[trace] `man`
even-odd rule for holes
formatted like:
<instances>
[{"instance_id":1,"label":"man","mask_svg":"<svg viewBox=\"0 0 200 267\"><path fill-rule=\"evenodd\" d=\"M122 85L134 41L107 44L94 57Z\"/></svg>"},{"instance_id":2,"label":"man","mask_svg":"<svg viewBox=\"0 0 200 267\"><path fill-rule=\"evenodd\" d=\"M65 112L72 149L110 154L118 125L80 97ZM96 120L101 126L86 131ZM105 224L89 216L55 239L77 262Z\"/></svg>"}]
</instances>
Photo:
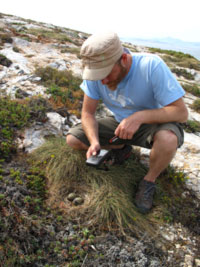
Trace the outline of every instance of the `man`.
<instances>
[{"instance_id":1,"label":"man","mask_svg":"<svg viewBox=\"0 0 200 267\"><path fill-rule=\"evenodd\" d=\"M150 54L129 54L125 52L116 33L109 32L102 34L90 36L83 44L80 53L82 58L83 70L83 81L81 87L84 92L84 98L82 110L82 125L76 126L70 130L67 136L67 144L75 149L83 149L87 151L86 156L88 158L93 155L96 155L101 148L111 148L116 156L116 162L121 163L128 155L131 149L131 145L139 146L151 149L149 169L143 180L140 183L138 191L135 200L136 205L142 213L148 212L152 206L155 189L155 181L158 176L168 165L174 156L178 147L183 144L183 131L179 123L187 122L188 113L182 98L184 94L184 91L166 65L158 56ZM99 99L101 99L114 115L99 119L94 118ZM109 140L114 136L118 137L117 141L109 145Z\"/></svg>"}]
</instances>

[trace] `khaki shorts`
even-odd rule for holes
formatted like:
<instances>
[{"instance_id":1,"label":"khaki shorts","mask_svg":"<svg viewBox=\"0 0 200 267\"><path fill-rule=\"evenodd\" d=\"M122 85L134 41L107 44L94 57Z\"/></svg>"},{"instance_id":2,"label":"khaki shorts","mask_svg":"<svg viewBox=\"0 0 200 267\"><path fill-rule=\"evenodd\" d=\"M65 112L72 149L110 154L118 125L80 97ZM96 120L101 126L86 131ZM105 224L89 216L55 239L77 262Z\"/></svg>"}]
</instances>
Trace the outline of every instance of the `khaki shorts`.
<instances>
[{"instance_id":1,"label":"khaki shorts","mask_svg":"<svg viewBox=\"0 0 200 267\"><path fill-rule=\"evenodd\" d=\"M115 145L122 144L128 144L142 147L147 148L151 148L153 144L153 138L156 132L160 131L161 130L169 130L171 131L177 136L178 140L178 147L179 147L183 144L184 140L184 133L182 127L179 123L173 122L169 122L171 123L155 124L142 124L138 130L136 132L131 140L119 139L114 143ZM119 124L112 115L107 117L97 119L99 127L99 135L100 145L103 146L109 145L109 140L114 136L114 132L117 127ZM67 134L71 134L77 138L85 144L89 146L89 142L82 128L82 126L80 122L79 124L71 128Z\"/></svg>"}]
</instances>

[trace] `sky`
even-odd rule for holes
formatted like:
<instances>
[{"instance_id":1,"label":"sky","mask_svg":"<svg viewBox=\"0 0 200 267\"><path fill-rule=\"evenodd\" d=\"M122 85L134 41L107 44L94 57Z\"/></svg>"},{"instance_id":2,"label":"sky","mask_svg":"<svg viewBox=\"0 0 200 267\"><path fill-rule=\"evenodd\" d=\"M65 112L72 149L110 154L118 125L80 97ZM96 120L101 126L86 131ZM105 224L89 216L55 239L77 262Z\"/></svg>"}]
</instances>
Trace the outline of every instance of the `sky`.
<instances>
[{"instance_id":1,"label":"sky","mask_svg":"<svg viewBox=\"0 0 200 267\"><path fill-rule=\"evenodd\" d=\"M179 39L185 41L196 42L200 42L200 0L121 0L123 1L115 0L33 0L1 0L0 7L0 13L2 13L19 16L23 18L35 20L41 22L45 22L64 27L92 34L108 30L115 31L120 37L141 38L161 38L170 37Z\"/></svg>"}]
</instances>

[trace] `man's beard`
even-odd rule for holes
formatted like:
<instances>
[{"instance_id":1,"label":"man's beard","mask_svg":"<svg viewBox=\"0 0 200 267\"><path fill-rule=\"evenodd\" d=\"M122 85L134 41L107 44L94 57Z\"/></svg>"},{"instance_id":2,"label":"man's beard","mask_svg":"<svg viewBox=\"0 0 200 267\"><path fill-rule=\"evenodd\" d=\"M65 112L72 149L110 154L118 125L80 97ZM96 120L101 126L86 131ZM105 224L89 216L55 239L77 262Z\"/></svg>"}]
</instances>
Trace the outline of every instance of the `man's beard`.
<instances>
[{"instance_id":1,"label":"man's beard","mask_svg":"<svg viewBox=\"0 0 200 267\"><path fill-rule=\"evenodd\" d=\"M116 80L112 82L110 82L106 84L107 86L110 90L114 90L116 89L118 84L123 80L126 75L127 69L120 64L120 72Z\"/></svg>"}]
</instances>

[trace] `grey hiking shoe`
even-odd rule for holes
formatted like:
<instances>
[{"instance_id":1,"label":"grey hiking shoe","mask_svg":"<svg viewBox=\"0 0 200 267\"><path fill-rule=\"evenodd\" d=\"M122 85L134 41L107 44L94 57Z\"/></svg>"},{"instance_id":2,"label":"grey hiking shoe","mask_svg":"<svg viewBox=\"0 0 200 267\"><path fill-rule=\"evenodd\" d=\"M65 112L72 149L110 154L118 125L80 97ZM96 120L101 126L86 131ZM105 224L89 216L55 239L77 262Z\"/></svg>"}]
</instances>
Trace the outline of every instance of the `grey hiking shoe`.
<instances>
[{"instance_id":1,"label":"grey hiking shoe","mask_svg":"<svg viewBox=\"0 0 200 267\"><path fill-rule=\"evenodd\" d=\"M156 188L156 187L155 183L144 180L142 180L139 185L138 191L136 195L135 202L135 203L137 207L141 213L147 213L152 208L153 200L153 196L155 192Z\"/></svg>"},{"instance_id":2,"label":"grey hiking shoe","mask_svg":"<svg viewBox=\"0 0 200 267\"><path fill-rule=\"evenodd\" d=\"M130 145L123 145L125 146L121 149L112 149L112 152L113 164L121 164L131 156L132 146Z\"/></svg>"}]
</instances>

